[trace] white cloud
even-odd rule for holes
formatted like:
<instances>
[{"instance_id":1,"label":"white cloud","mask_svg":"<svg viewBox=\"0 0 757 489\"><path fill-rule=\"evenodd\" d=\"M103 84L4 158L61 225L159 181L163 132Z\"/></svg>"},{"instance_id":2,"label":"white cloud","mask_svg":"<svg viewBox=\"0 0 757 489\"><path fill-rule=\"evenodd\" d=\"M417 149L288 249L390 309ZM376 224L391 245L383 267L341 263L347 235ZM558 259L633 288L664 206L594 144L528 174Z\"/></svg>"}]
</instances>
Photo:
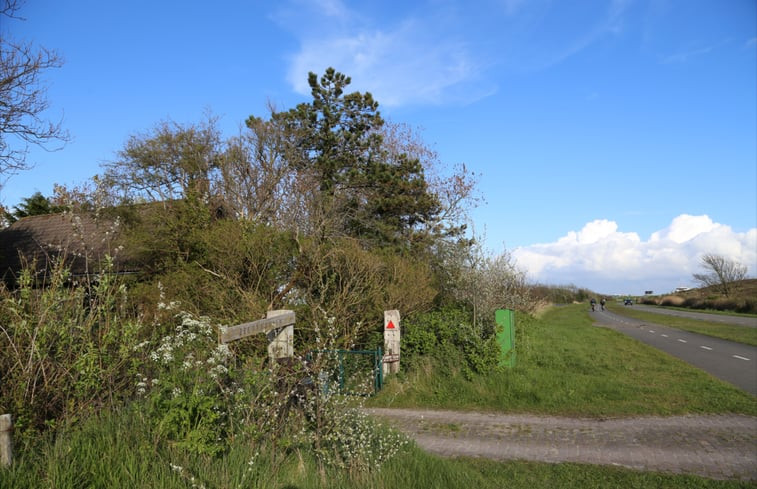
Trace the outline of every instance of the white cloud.
<instances>
[{"instance_id":1,"label":"white cloud","mask_svg":"<svg viewBox=\"0 0 757 489\"><path fill-rule=\"evenodd\" d=\"M371 92L382 105L395 106L410 104L437 104L445 102L469 102L490 94L494 88L471 87L478 77L481 67L469 52L464 42L452 38L440 39L427 35L430 29L422 21L410 19L392 30L364 30L340 36L328 36L304 40L299 51L292 57L287 77L289 82L298 93L309 94L309 88L306 82L308 72L322 73L329 65L352 77L355 89Z\"/></svg>"},{"instance_id":2,"label":"white cloud","mask_svg":"<svg viewBox=\"0 0 757 489\"><path fill-rule=\"evenodd\" d=\"M681 285L692 285L692 274L701 270L700 257L705 253L716 253L746 265L752 277L757 271L757 227L743 233L736 233L728 226L713 222L707 215L693 216L684 214L675 218L669 226L652 234L649 240L643 242L636 233L620 233L616 222L605 220L596 220L586 224L579 232L572 231L555 242L522 247L513 251L513 256L534 282L554 284L572 284L604 293L641 293L645 290L654 290L659 293L668 292Z\"/></svg>"},{"instance_id":3,"label":"white cloud","mask_svg":"<svg viewBox=\"0 0 757 489\"><path fill-rule=\"evenodd\" d=\"M288 57L287 81L297 93L307 95L311 92L307 82L308 72L322 74L328 66L352 77L351 89L371 92L382 106L423 105L450 103L469 103L494 93L496 86L481 79L486 65L481 54L467 41L454 16L443 9L434 10L431 5L424 9L422 15L407 14L376 25L377 20L356 10L351 10L339 0L318 0L312 3L304 2L299 10L290 6L280 9L275 17L282 26L289 28L299 41L299 49Z\"/></svg>"},{"instance_id":4,"label":"white cloud","mask_svg":"<svg viewBox=\"0 0 757 489\"><path fill-rule=\"evenodd\" d=\"M314 0L315 7L319 9L324 15L331 17L342 18L348 16L348 10L341 0Z\"/></svg>"},{"instance_id":5,"label":"white cloud","mask_svg":"<svg viewBox=\"0 0 757 489\"><path fill-rule=\"evenodd\" d=\"M722 226L713 222L707 215L695 216L684 214L675 218L669 227L652 234L650 241L659 241L670 240L676 243L684 243L691 240L700 234L710 232Z\"/></svg>"}]
</instances>

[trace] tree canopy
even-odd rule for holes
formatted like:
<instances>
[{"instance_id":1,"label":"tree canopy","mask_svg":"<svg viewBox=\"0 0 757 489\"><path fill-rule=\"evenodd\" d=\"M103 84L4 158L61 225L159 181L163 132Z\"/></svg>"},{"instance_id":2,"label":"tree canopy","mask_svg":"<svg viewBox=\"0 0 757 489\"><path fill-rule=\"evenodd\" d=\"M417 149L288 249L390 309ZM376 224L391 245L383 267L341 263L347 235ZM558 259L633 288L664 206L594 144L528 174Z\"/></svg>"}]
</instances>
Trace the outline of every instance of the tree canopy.
<instances>
[{"instance_id":1,"label":"tree canopy","mask_svg":"<svg viewBox=\"0 0 757 489\"><path fill-rule=\"evenodd\" d=\"M384 143L381 131L385 123L378 110L378 104L370 93L344 92L351 82L350 78L330 68L319 78L311 72L308 78L313 100L285 112L274 112L272 122L281 127L285 134L292 166L299 172L312 172L318 184L317 205L324 216L339 217L333 230L378 245L406 245L411 242L419 224L432 220L440 211L440 201L430 190L420 161L403 152L394 153Z\"/></svg>"},{"instance_id":2,"label":"tree canopy","mask_svg":"<svg viewBox=\"0 0 757 489\"><path fill-rule=\"evenodd\" d=\"M32 196L23 198L21 203L14 207L13 212L7 212L5 218L12 223L24 217L57 213L67 210L65 206L57 205L53 203L40 192L35 192Z\"/></svg>"}]
</instances>

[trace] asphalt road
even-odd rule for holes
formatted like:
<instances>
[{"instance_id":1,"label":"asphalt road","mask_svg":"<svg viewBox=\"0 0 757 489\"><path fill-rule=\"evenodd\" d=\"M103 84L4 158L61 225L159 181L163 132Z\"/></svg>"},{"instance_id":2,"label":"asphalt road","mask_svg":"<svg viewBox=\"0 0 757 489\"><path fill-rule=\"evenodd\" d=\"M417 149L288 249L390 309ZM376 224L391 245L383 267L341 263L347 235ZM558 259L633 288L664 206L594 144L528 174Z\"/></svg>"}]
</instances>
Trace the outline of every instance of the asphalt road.
<instances>
[{"instance_id":1,"label":"asphalt road","mask_svg":"<svg viewBox=\"0 0 757 489\"><path fill-rule=\"evenodd\" d=\"M672 309L668 309L660 307L636 304L630 307L646 312L700 320L728 324L757 328L757 317L733 316L707 313L690 311L683 311Z\"/></svg>"},{"instance_id":2,"label":"asphalt road","mask_svg":"<svg viewBox=\"0 0 757 489\"><path fill-rule=\"evenodd\" d=\"M757 347L672 328L618 315L606 310L602 311L591 312L596 323L615 329L649 345L657 348L683 360L690 364L703 370L752 394L757 396Z\"/></svg>"}]
</instances>

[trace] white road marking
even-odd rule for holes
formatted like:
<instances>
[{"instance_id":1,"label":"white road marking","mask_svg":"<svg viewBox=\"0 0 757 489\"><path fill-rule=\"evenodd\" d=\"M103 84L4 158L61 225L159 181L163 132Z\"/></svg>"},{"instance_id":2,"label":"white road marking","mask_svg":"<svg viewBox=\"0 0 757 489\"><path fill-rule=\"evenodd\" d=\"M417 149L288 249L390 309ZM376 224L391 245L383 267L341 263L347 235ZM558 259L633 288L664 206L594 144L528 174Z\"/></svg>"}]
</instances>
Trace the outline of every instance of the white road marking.
<instances>
[{"instance_id":1,"label":"white road marking","mask_svg":"<svg viewBox=\"0 0 757 489\"><path fill-rule=\"evenodd\" d=\"M667 334L663 334L660 336L665 337L667 338L669 336Z\"/></svg>"},{"instance_id":2,"label":"white road marking","mask_svg":"<svg viewBox=\"0 0 757 489\"><path fill-rule=\"evenodd\" d=\"M700 346L700 348L707 350L712 350L712 348L707 346Z\"/></svg>"},{"instance_id":3,"label":"white road marking","mask_svg":"<svg viewBox=\"0 0 757 489\"><path fill-rule=\"evenodd\" d=\"M683 343L687 343L687 341L682 339L681 339L676 340Z\"/></svg>"},{"instance_id":4,"label":"white road marking","mask_svg":"<svg viewBox=\"0 0 757 489\"><path fill-rule=\"evenodd\" d=\"M737 355L733 355L733 357L741 360L750 361L750 359L748 358Z\"/></svg>"},{"instance_id":5,"label":"white road marking","mask_svg":"<svg viewBox=\"0 0 757 489\"><path fill-rule=\"evenodd\" d=\"M649 330L649 333L655 333L655 331L653 330Z\"/></svg>"}]
</instances>

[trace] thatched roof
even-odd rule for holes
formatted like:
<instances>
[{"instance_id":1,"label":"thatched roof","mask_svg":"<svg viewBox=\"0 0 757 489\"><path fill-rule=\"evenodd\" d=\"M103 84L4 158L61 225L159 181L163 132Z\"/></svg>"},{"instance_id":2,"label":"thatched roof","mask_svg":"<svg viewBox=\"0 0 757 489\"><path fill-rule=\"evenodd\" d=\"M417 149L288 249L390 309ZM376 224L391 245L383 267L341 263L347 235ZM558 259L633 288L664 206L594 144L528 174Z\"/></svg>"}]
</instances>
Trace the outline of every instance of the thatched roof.
<instances>
[{"instance_id":1,"label":"thatched roof","mask_svg":"<svg viewBox=\"0 0 757 489\"><path fill-rule=\"evenodd\" d=\"M117 250L118 223L112 219L97 219L92 215L65 213L31 216L20 219L7 228L0 231L0 278L11 284L25 264L35 264L36 272L41 273L48 269L54 260L62 256L74 276L81 276L99 272L101 262L107 254L114 258L115 271L123 273L135 271L135 267L129 264L122 250Z\"/></svg>"}]
</instances>

